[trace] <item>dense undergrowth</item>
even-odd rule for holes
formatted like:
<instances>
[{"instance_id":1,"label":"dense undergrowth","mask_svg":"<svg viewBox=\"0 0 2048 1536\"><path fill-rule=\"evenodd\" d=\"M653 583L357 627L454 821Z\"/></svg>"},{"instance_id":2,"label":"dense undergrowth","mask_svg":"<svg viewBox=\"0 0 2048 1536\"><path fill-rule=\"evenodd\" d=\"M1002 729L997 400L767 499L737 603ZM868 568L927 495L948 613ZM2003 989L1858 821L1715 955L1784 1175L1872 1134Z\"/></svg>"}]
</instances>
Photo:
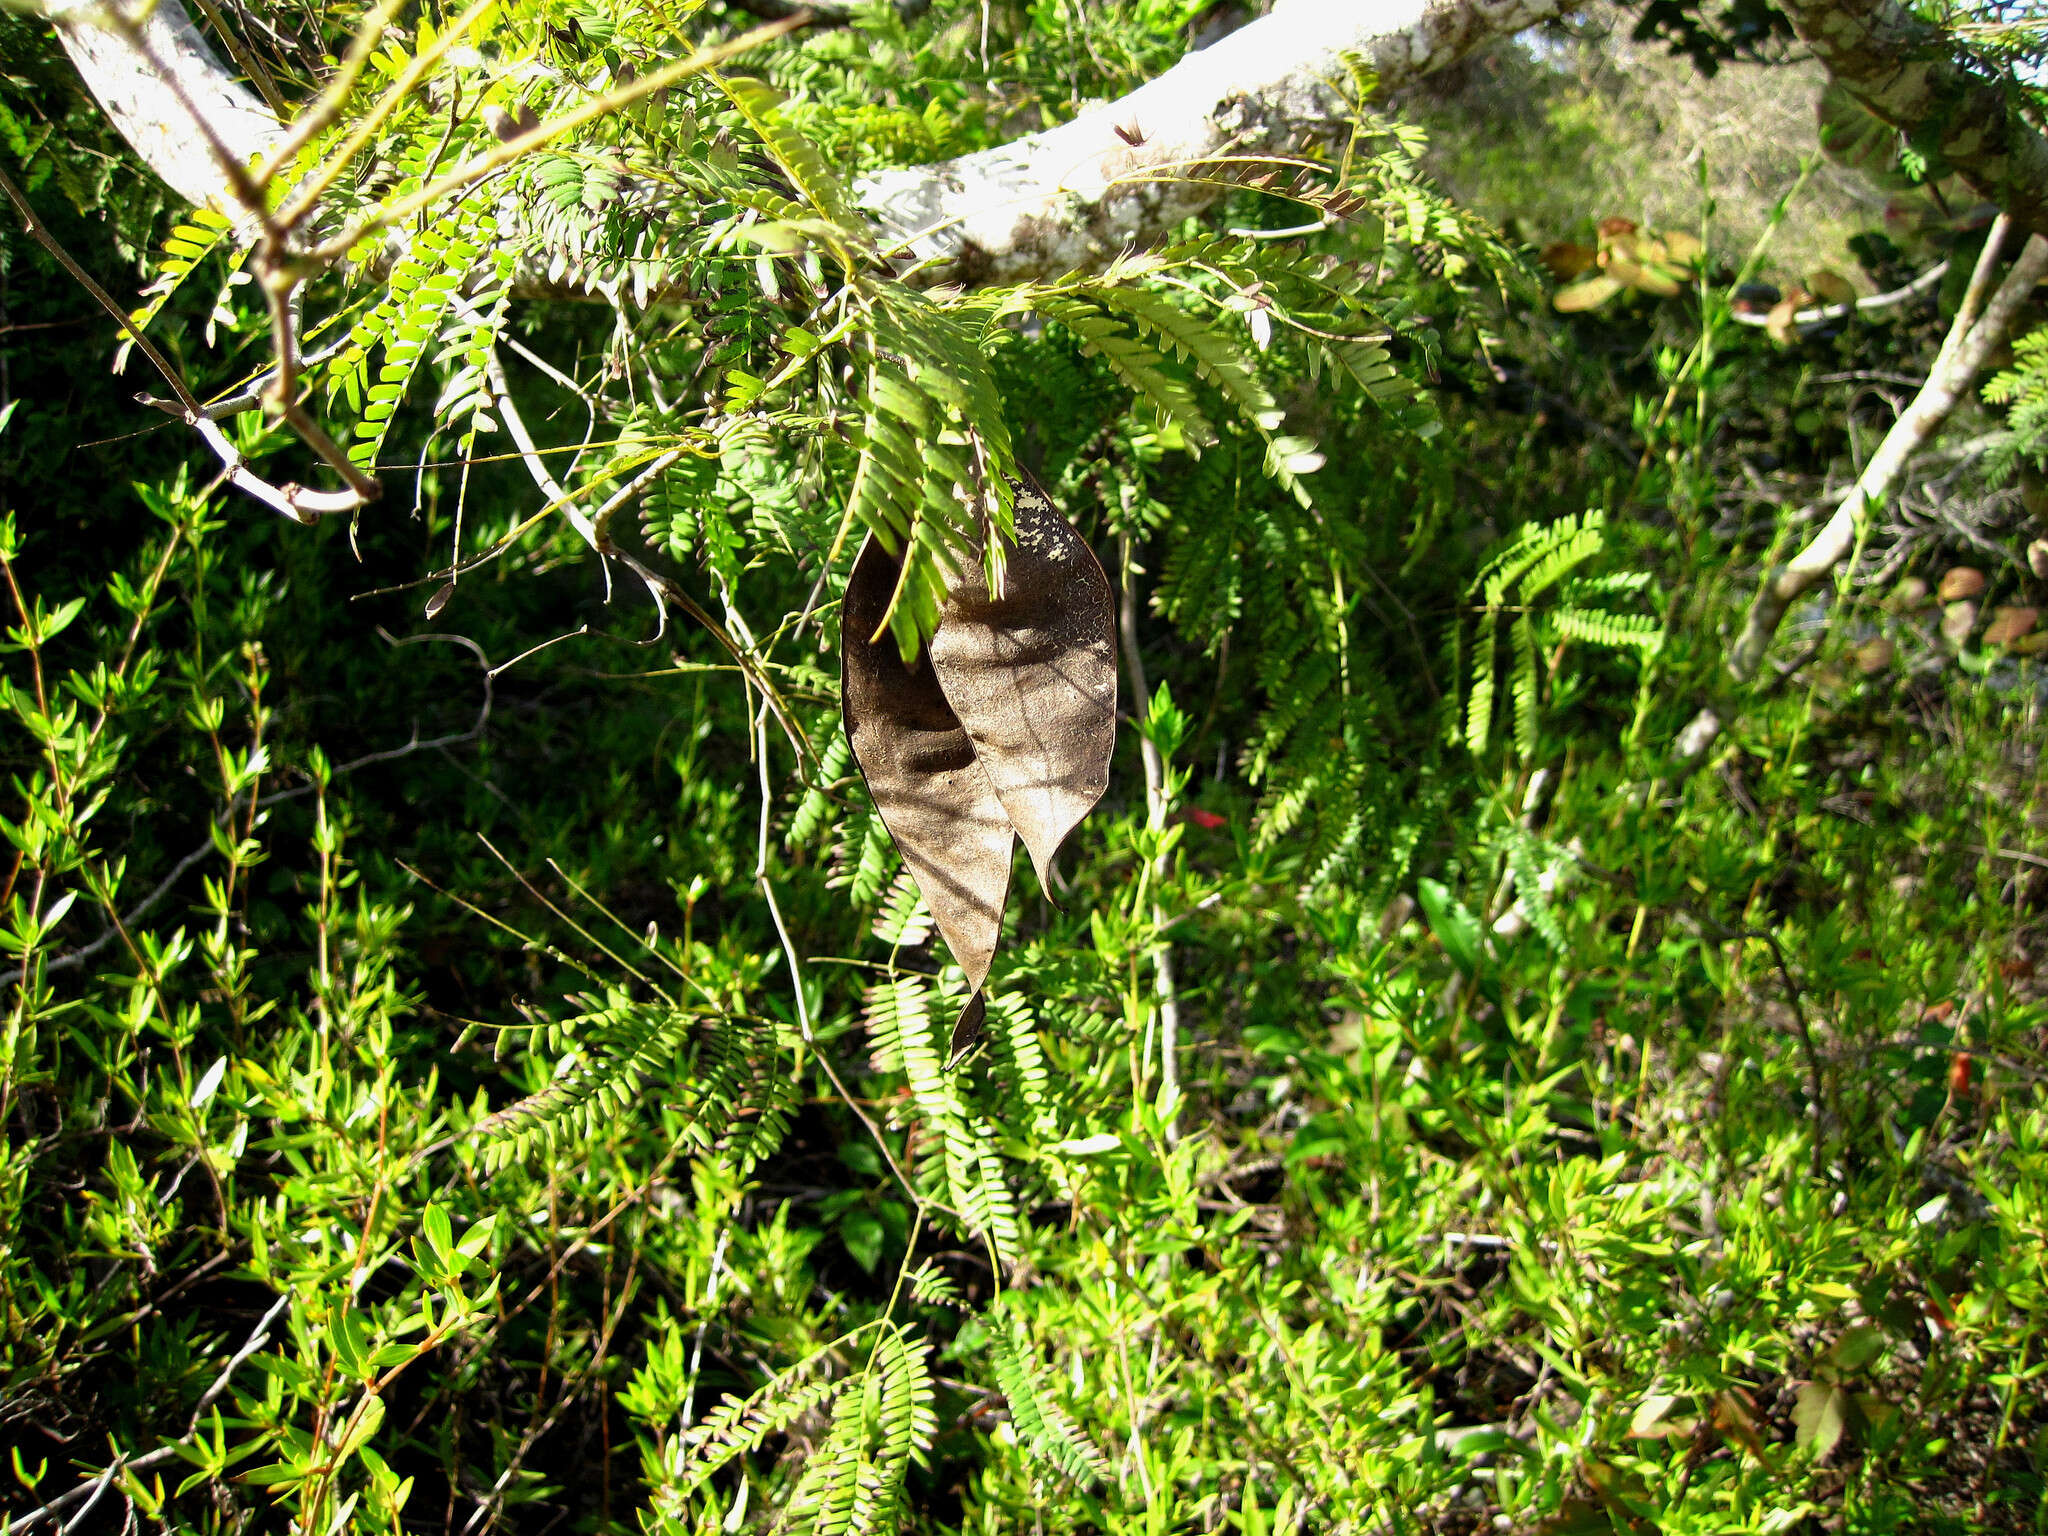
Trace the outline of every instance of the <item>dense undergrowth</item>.
<instances>
[{"instance_id":1,"label":"dense undergrowth","mask_svg":"<svg viewBox=\"0 0 2048 1536\"><path fill-rule=\"evenodd\" d=\"M657 523L707 603L720 572L816 753L802 759L725 652L698 628L667 632L561 537L479 569L431 621L421 615L455 516L455 479L398 429L393 494L350 526L295 529L202 482L167 426L139 439L98 318L26 241L7 234L9 316L60 326L6 346L7 860L0 1067L0 1423L6 1508L86 1530L945 1530L1062 1532L2040 1530L2048 1504L2048 839L2039 658L1949 636L1894 578L1986 568L1990 603L2037 600L2023 517L1922 535L1895 572L1807 609L1759 686L1730 686L1721 653L1775 533L1759 484L1815 487L1889 417L1867 376L1924 366L1941 328L1931 305L1780 346L1729 324L1722 288L1746 253L1719 249L1697 293L1564 319L1511 260L1490 293L1344 226L1318 252L1383 264L1374 303L1432 319L1396 345L1432 416L1397 410L1276 340L1260 362L1321 452L1311 507L1263 472L1264 446L1213 404L1220 440L1198 459L1059 323L1013 330L991 363L1016 443L1132 595L1150 697L1052 894L1018 874L986 1051L943 1070L953 975L836 739L836 461L741 437L700 475L727 525ZM816 134L845 164L946 153L1002 126L938 90L929 108ZM1130 6L1107 62L1042 15L1033 67L1108 89L1155 66L1179 14ZM507 333L602 377L613 317L530 305ZM463 494L502 525L534 500L517 464L479 460ZM578 440L584 407L539 385L555 440ZM1222 222L1292 223L1278 201L1238 194ZM1680 745L1703 706L1724 723L1703 755ZM850 72L844 33L803 67ZM1140 737L1165 769L1148 795Z\"/></svg>"}]
</instances>

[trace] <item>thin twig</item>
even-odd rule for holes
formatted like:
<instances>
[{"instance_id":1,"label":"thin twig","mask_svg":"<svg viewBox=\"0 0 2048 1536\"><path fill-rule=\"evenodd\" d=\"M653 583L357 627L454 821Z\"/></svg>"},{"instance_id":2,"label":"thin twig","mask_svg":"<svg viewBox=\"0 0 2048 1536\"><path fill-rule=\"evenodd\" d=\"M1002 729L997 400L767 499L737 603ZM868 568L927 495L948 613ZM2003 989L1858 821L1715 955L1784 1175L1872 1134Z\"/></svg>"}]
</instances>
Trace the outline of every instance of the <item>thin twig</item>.
<instances>
[{"instance_id":1,"label":"thin twig","mask_svg":"<svg viewBox=\"0 0 2048 1536\"><path fill-rule=\"evenodd\" d=\"M401 104L421 78L475 25L489 7L491 0L477 0L418 54L352 131L346 141L292 190L291 200L279 213L279 224L288 231L298 228L313 211L333 181L375 137L389 115ZM385 0L361 26L338 72L317 101L293 123L283 143L269 158L270 165L283 166L337 119L389 22L402 6L403 0Z\"/></svg>"},{"instance_id":2,"label":"thin twig","mask_svg":"<svg viewBox=\"0 0 2048 1536\"><path fill-rule=\"evenodd\" d=\"M341 261L364 240L427 209L453 193L463 191L562 136L695 75L709 72L732 59L812 22L812 14L806 9L788 18L757 27L732 40L655 71L567 113L544 122L452 170L416 192L376 210L308 254L316 264Z\"/></svg>"},{"instance_id":3,"label":"thin twig","mask_svg":"<svg viewBox=\"0 0 2048 1536\"><path fill-rule=\"evenodd\" d=\"M68 1536L80 1527L90 1515L114 1480L120 1468L117 1463L108 1467L91 1486L90 1495L79 1510L61 1529L60 1536Z\"/></svg>"},{"instance_id":4,"label":"thin twig","mask_svg":"<svg viewBox=\"0 0 2048 1536\"><path fill-rule=\"evenodd\" d=\"M14 207L32 237L111 315L177 396L176 404L145 398L145 402L164 408L193 427L226 469L228 482L297 523L310 524L323 515L351 510L367 499L360 484L338 492L311 491L298 486L276 487L249 470L240 453L199 400L179 372L114 299L64 248L42 223L25 196L4 170L0 170L0 191ZM294 426L306 420L301 410Z\"/></svg>"},{"instance_id":5,"label":"thin twig","mask_svg":"<svg viewBox=\"0 0 2048 1536\"><path fill-rule=\"evenodd\" d=\"M716 1306L719 1285L724 1269L725 1255L732 1228L728 1225L721 1225L712 1258L703 1311L700 1315L693 1345L689 1369L690 1388L683 1396L681 1411L681 1429L687 1433L692 1424L696 1386L700 1378L704 1342L712 1311Z\"/></svg>"},{"instance_id":6,"label":"thin twig","mask_svg":"<svg viewBox=\"0 0 2048 1536\"><path fill-rule=\"evenodd\" d=\"M494 347L488 352L485 373L499 416L536 486L549 497L549 510L560 510L584 542L603 559L616 560L642 582L658 609L658 630L646 644L656 643L666 631L668 603L672 603L711 634L739 666L746 678L767 697L779 723L800 759L815 756L808 739L767 676L750 640L743 646L677 583L619 548L609 537L608 526L629 493L636 493L650 476L644 474L611 498L592 517L550 471L510 392L501 358Z\"/></svg>"},{"instance_id":7,"label":"thin twig","mask_svg":"<svg viewBox=\"0 0 2048 1536\"><path fill-rule=\"evenodd\" d=\"M199 10L227 48L237 64L249 78L272 112L282 119L289 115L290 109L269 72L258 57L226 23L212 0L195 0Z\"/></svg>"},{"instance_id":8,"label":"thin twig","mask_svg":"<svg viewBox=\"0 0 2048 1536\"><path fill-rule=\"evenodd\" d=\"M25 195L4 170L0 170L0 191L14 207L30 235L114 318L174 391L185 408L195 413L201 410L198 400L180 374L98 282L77 263L41 222Z\"/></svg>"},{"instance_id":9,"label":"thin twig","mask_svg":"<svg viewBox=\"0 0 2048 1536\"><path fill-rule=\"evenodd\" d=\"M237 393L211 402L200 408L199 414L214 421L260 408L277 375L277 369L271 368L261 372ZM298 365L302 372L309 372L322 366L347 347L352 339L352 332L343 328L319 350L302 356ZM177 402L163 400L147 395L140 395L137 402L163 411L181 420L185 419L185 409Z\"/></svg>"},{"instance_id":10,"label":"thin twig","mask_svg":"<svg viewBox=\"0 0 2048 1536\"><path fill-rule=\"evenodd\" d=\"M1138 642L1134 569L1129 533L1124 534L1121 545L1121 591L1118 620L1124 662L1132 696L1132 712L1139 728L1141 758L1145 778L1148 827L1156 834L1164 832L1166 821L1166 785L1164 760L1144 727L1150 716L1151 697ZM1155 1001L1159 1013L1163 1095L1178 1100L1179 1010L1171 940L1164 935L1167 922L1163 909L1155 899L1150 913L1155 936L1152 951ZM1169 1147L1180 1140L1178 1104L1164 1128ZM1165 876L1165 859L1155 861L1154 878Z\"/></svg>"},{"instance_id":11,"label":"thin twig","mask_svg":"<svg viewBox=\"0 0 2048 1536\"><path fill-rule=\"evenodd\" d=\"M2048 239L2033 235L1993 290L2001 247L2012 220L2002 213L1993 225L1963 301L1929 371L1927 383L1899 416L1823 526L1790 561L1768 572L1759 585L1740 633L1730 648L1725 665L1738 682L1753 679L1787 610L1835 569L1859 544L1870 508L1891 499L1918 452L1933 438L1969 391L1995 344L2005 335L2032 290L2048 273Z\"/></svg>"},{"instance_id":12,"label":"thin twig","mask_svg":"<svg viewBox=\"0 0 2048 1536\"><path fill-rule=\"evenodd\" d=\"M1823 325L1855 313L1866 313L1896 306L1935 289L1948 272L1949 262L1944 259L1902 287L1885 293L1863 297L1850 302L1838 303L1795 312L1790 323L1802 329ZM1770 315L1731 310L1732 317L1737 323L1760 328L1770 325Z\"/></svg>"},{"instance_id":13,"label":"thin twig","mask_svg":"<svg viewBox=\"0 0 2048 1536\"><path fill-rule=\"evenodd\" d=\"M292 1292L280 1295L236 1353L228 1362L196 1404L186 1433L188 1438L195 1433L206 1410L223 1394L236 1370L267 1343L270 1329L292 1303Z\"/></svg>"}]
</instances>

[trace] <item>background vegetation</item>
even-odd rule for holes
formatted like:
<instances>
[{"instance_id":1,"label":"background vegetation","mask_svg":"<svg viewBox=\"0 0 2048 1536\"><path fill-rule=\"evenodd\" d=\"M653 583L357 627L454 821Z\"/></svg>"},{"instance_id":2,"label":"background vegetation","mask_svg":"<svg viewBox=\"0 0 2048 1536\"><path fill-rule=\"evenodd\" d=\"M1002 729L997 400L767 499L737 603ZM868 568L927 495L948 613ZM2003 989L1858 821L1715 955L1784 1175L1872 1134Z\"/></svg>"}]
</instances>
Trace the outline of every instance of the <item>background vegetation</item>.
<instances>
[{"instance_id":1,"label":"background vegetation","mask_svg":"<svg viewBox=\"0 0 2048 1536\"><path fill-rule=\"evenodd\" d=\"M692 292L640 315L590 304L504 303L488 340L520 359L523 409L557 464L589 444L578 484L630 474L641 442L707 395L697 451L631 514L703 605L761 637L763 672L680 619L654 640L653 610L553 522L472 385L462 316L436 316L432 384L362 416L387 497L349 521L291 526L208 481L180 427L132 405L112 326L14 225L1 230L6 755L0 1436L7 1508L77 1530L2038 1531L2048 1525L2048 807L2041 801L2042 675L2024 622L2043 594L2030 418L1972 406L1907 495L1883 511L1853 572L1788 624L1779 664L1738 690L1722 670L1759 564L1847 477L1933 357L1984 222L1952 204L1890 221L1840 170L1803 177L1811 72L1729 64L1704 111L1660 113L1653 130L1615 90L1706 101L1691 65L1558 36L1474 64L1472 91L1508 93L1529 133L1505 140L1449 90L1414 106L1455 204L1417 178L1421 135L1372 119L1357 216L1281 241L1215 234L1300 226L1300 203L1249 190L1188 229L1175 285L1041 295L1029 323L965 315L1019 457L1051 488L1127 593L1149 696L1132 711L1107 797L1042 895L1021 872L993 978L990 1046L949 1074L950 966L837 737L835 548L858 451L804 361L802 251L693 249ZM749 63L790 97L772 118L840 172L957 153L1157 72L1200 8L1163 2L937 7L908 24L872 9ZM58 234L124 300L171 220L67 86L42 27L0 17L2 163ZM1529 245L1592 237L1597 219L1690 229L1704 243L1696 282L1560 316ZM152 323L194 377L221 388L262 364L261 305L209 255ZM1729 302L1746 270L1787 289L1829 265L1868 292L1953 253L1957 280L1924 300L1775 341ZM615 70L648 22L595 8L523 6L534 58ZM710 166L768 183L779 161L726 105L684 95ZM284 80L350 18L271 11L251 34ZM620 236L587 166L535 173L558 192L566 239ZM243 446L280 478L295 448L239 425ZM762 701L772 685L814 750L799 757ZM448 559L506 547L448 590ZM1702 753L1686 737L1704 706L1724 728Z\"/></svg>"}]
</instances>

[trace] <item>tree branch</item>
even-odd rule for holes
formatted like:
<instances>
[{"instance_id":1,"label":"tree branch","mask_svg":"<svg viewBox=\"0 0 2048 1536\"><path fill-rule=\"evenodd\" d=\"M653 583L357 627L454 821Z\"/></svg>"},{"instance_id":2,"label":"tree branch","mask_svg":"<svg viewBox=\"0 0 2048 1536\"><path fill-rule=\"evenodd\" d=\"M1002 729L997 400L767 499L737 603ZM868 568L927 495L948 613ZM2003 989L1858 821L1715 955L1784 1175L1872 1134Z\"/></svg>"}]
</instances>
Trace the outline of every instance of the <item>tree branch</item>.
<instances>
[{"instance_id":1,"label":"tree branch","mask_svg":"<svg viewBox=\"0 0 2048 1536\"><path fill-rule=\"evenodd\" d=\"M1916 452L1936 434L1974 382L1994 346L2008 332L2022 304L2048 273L2048 239L2034 234L1992 293L1991 282L2009 220L2003 215L1993 227L1962 306L1923 387L1899 417L1826 524L1790 562L1768 576L1759 589L1743 630L1729 654L1727 665L1734 677L1745 681L1757 673L1776 628L1791 605L1825 578L1851 551L1867 508L1890 497Z\"/></svg>"},{"instance_id":2,"label":"tree branch","mask_svg":"<svg viewBox=\"0 0 2048 1536\"><path fill-rule=\"evenodd\" d=\"M857 183L856 198L886 242L937 275L965 281L1010 280L1101 266L1131 245L1145 243L1222 195L1219 158L1275 153L1332 132L1345 115L1344 91L1358 66L1387 91L1449 64L1485 42L1561 15L1572 0L1282 0L1274 12L1187 58L1145 87L1056 128L953 161L876 173ZM176 0L159 0L138 28L95 26L93 7L73 0L58 15L62 43L115 127L156 174L188 201L242 213L226 172L195 127L195 114L228 153L243 163L276 150L284 129L210 49ZM520 291L559 296L562 284L538 269L518 275Z\"/></svg>"},{"instance_id":3,"label":"tree branch","mask_svg":"<svg viewBox=\"0 0 2048 1536\"><path fill-rule=\"evenodd\" d=\"M1193 54L1138 90L1055 128L942 164L882 171L861 179L854 193L889 242L957 282L1013 281L1103 267L1121 251L1147 242L1221 196L1225 180L1212 169L1222 158L1279 153L1327 135L1347 117L1344 88L1359 65L1384 93L1446 66L1483 43L1556 17L1571 8L1570 0L1282 0L1272 13Z\"/></svg>"},{"instance_id":4,"label":"tree branch","mask_svg":"<svg viewBox=\"0 0 2048 1536\"><path fill-rule=\"evenodd\" d=\"M1949 263L1944 258L1907 284L1889 292L1857 298L1852 302L1831 304L1795 311L1789 323L1802 331L1819 327L1858 313L1869 313L1900 305L1935 291L1947 274ZM1736 310L1730 316L1735 322L1757 328L1768 327L1771 322L1770 315Z\"/></svg>"},{"instance_id":5,"label":"tree branch","mask_svg":"<svg viewBox=\"0 0 2048 1536\"><path fill-rule=\"evenodd\" d=\"M1907 134L1915 145L1940 156L1987 199L2009 214L2023 230L2048 236L2048 141L2022 115L2016 94L1997 78L1973 70L1957 59L1955 40L1940 28L1917 17L1896 0L1781 0L1781 6L1802 38L1835 79L1868 111Z\"/></svg>"},{"instance_id":6,"label":"tree branch","mask_svg":"<svg viewBox=\"0 0 2048 1536\"><path fill-rule=\"evenodd\" d=\"M145 164L181 198L236 218L244 215L220 163L193 120L196 112L228 154L245 164L272 149L283 133L275 116L227 70L177 1L153 6L131 29L106 25L101 6L89 0L69 0L51 7L61 43L108 118Z\"/></svg>"}]
</instances>

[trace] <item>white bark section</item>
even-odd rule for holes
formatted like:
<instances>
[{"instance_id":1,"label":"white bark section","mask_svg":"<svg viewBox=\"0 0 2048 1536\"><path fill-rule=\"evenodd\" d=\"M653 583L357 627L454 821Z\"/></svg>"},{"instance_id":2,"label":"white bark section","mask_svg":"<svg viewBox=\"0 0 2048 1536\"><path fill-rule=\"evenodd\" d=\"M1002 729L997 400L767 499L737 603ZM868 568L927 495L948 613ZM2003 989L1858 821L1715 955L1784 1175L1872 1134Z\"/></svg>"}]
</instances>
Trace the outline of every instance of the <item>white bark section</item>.
<instances>
[{"instance_id":1,"label":"white bark section","mask_svg":"<svg viewBox=\"0 0 2048 1536\"><path fill-rule=\"evenodd\" d=\"M1793 559L1767 579L1759 591L1745 625L1728 658L1729 671L1743 681L1754 675L1786 610L1850 555L1868 509L1892 495L1914 455L1935 435L1972 386L1995 345L2005 336L2022 306L2048 273L2048 239L2034 234L1977 315L2010 220L2002 215L1993 229L1963 305L1924 386L1904 410L1826 524Z\"/></svg>"},{"instance_id":2,"label":"white bark section","mask_svg":"<svg viewBox=\"0 0 2048 1536\"><path fill-rule=\"evenodd\" d=\"M1144 243L1217 198L1218 157L1285 153L1340 126L1355 63L1390 90L1444 66L1484 43L1564 13L1574 0L1281 0L1274 12L1187 58L1156 80L1065 125L954 161L888 171L862 179L855 194L885 242L905 242L918 260L938 259L955 281L1000 281L1100 267L1122 250ZM60 31L66 50L115 126L156 174L187 200L236 211L227 181L198 125L201 119L234 156L246 162L276 142L282 129L257 98L241 86L193 26L178 0L156 0L137 47L119 31L92 25L85 0L68 0ZM522 287L561 291L538 274ZM1135 147L1116 132L1120 127L1143 139Z\"/></svg>"},{"instance_id":3,"label":"white bark section","mask_svg":"<svg viewBox=\"0 0 2048 1536\"><path fill-rule=\"evenodd\" d=\"M259 98L236 81L175 0L155 5L135 30L134 39L94 20L100 6L72 0L50 8L64 47L85 82L119 132L155 174L184 200L236 217L241 213L207 133L244 165L281 139L282 127Z\"/></svg>"},{"instance_id":4,"label":"white bark section","mask_svg":"<svg viewBox=\"0 0 2048 1536\"><path fill-rule=\"evenodd\" d=\"M1571 0L1281 0L1273 12L1186 58L1158 79L1065 125L943 164L883 171L861 179L855 194L889 241L907 241L914 258L951 264L950 277L968 282L1009 281L1099 267L1214 201L1219 185L1178 179L1226 156L1286 153L1341 125L1354 64L1365 68L1386 91L1451 63L1484 42L1555 17L1571 8Z\"/></svg>"}]
</instances>

